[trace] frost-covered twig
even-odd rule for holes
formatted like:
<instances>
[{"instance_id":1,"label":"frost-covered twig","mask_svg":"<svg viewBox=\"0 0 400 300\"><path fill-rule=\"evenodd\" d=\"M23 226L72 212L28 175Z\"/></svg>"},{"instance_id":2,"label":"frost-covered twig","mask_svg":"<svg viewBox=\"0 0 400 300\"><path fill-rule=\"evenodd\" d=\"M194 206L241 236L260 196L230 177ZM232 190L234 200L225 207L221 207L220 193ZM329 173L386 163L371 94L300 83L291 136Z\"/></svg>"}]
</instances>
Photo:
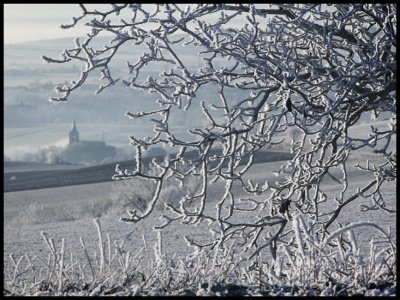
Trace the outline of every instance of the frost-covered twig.
<instances>
[{"instance_id":1,"label":"frost-covered twig","mask_svg":"<svg viewBox=\"0 0 400 300\"><path fill-rule=\"evenodd\" d=\"M52 97L56 101L64 101L87 80L88 75L99 70L101 74L100 90L121 82L127 87L158 95L154 101L160 108L126 113L129 119L150 118L155 135L142 138L130 135L130 142L136 149L136 165L134 170L123 170L118 164L113 179L119 180L137 178L151 182L154 186L143 211L128 210L129 217L121 217L122 221L135 224L154 213L162 200L162 191L169 179L182 183L190 177L200 178L201 187L171 203L165 203L164 224L154 226L160 230L177 222L196 225L203 221L209 222L214 241L207 243L188 238L191 245L203 250L215 250L240 236L244 241L240 245L243 251L254 247L253 253L260 253L269 247L274 257L281 241L293 238L287 247L303 260L310 255L330 264L333 260L318 247L316 235L321 234L332 242L327 231L345 208L350 209L355 198L371 198L372 206L363 205L363 210L378 209L391 213L395 210L387 208L382 193L383 185L397 178L397 163L394 145L396 129L396 4L260 4L202 4L191 7L184 5L157 4L146 7L133 4L112 6L102 11L92 10L81 4L82 14L65 27L73 27L85 18L92 18L87 24L92 31L84 42L76 41L75 48L64 50L61 59L44 58L49 63L81 62L86 66L78 81L55 88L60 97ZM278 181L256 182L244 178L252 172L257 155L264 149L277 148L290 150L294 157L274 171ZM119 82L112 77L109 65L115 60L119 49L127 44L144 46L146 51L127 64L127 77ZM153 174L143 163L144 154L149 148L167 145L179 150L177 154L160 162L155 159L151 163L159 170ZM193 109L202 123L187 130L187 135L183 138L171 124L179 111L187 114ZM247 210L246 222L237 218L244 210L238 207L236 187L242 188L246 198L253 197L254 206ZM362 151L368 151L377 159L374 164L350 166L349 161ZM306 234L308 240L301 240L301 232L305 230L299 218L294 220L295 230L285 231L285 225L300 214L307 220L302 223L314 222L311 233ZM365 173L368 184L362 188L357 184L352 195L348 196L355 168ZM370 118L382 120L386 128L378 129L373 125L363 133L353 129ZM113 38L101 49L93 49L93 43L102 30L112 34ZM179 43L202 58L201 66L192 63L180 52ZM210 199L209 189L221 183L225 186L219 199ZM161 62L166 69L157 76L147 74ZM206 99L198 99L202 89L215 89L214 94ZM339 187L332 197L326 182L332 179ZM337 208L326 213L325 204L337 201ZM104 246L99 266L104 269ZM283 260L278 259L274 262L280 271ZM206 22L209 16L218 17ZM270 275L279 278L274 270ZM120 14L123 18L112 18Z\"/></svg>"}]
</instances>

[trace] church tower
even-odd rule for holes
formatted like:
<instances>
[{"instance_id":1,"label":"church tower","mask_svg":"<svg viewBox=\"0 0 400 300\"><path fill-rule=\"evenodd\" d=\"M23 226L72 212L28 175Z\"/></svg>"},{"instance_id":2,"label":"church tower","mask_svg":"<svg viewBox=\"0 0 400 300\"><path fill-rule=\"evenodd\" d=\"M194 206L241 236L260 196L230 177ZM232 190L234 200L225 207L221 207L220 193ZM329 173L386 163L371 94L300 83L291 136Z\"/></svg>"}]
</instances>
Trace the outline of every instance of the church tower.
<instances>
[{"instance_id":1,"label":"church tower","mask_svg":"<svg viewBox=\"0 0 400 300\"><path fill-rule=\"evenodd\" d=\"M69 134L69 144L76 143L80 142L79 141L79 133L76 127L76 124L74 119L74 122L72 126L72 128Z\"/></svg>"}]
</instances>

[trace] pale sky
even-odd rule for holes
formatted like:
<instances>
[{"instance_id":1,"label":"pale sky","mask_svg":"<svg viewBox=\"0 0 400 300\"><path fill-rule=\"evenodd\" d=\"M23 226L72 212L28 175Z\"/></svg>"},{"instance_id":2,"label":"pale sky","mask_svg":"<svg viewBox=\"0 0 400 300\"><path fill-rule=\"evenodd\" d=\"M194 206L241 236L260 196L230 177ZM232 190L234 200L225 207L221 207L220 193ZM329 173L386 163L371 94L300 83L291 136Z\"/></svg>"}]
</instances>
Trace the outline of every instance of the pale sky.
<instances>
[{"instance_id":1,"label":"pale sky","mask_svg":"<svg viewBox=\"0 0 400 300\"><path fill-rule=\"evenodd\" d=\"M81 20L75 27L67 29L61 29L60 24L71 24L72 17L77 17L81 15L81 10L77 4L3 4L4 12L4 44L16 43L41 40L70 37L72 38L86 35L88 29L84 24L86 20ZM87 9L97 9L101 10L110 8L110 4L86 4ZM209 16L213 19L216 16ZM181 4L185 6L188 4Z\"/></svg>"},{"instance_id":2,"label":"pale sky","mask_svg":"<svg viewBox=\"0 0 400 300\"><path fill-rule=\"evenodd\" d=\"M81 20L75 27L67 29L61 29L60 24L71 24L72 17L77 17L81 15L81 10L77 4L3 4L4 10L4 43L6 44L41 40L59 38L84 36L88 33L88 29L84 24L87 20ZM110 8L110 4L84 4L90 10L95 9L102 10ZM145 7L150 4L144 4ZM115 17L119 20L121 17Z\"/></svg>"},{"instance_id":3,"label":"pale sky","mask_svg":"<svg viewBox=\"0 0 400 300\"><path fill-rule=\"evenodd\" d=\"M72 16L78 16L82 13L77 4L3 4L4 12L4 44L57 38L83 36L87 32L87 28L80 26L76 28L68 29L64 30L60 28L60 24L70 24Z\"/></svg>"}]
</instances>

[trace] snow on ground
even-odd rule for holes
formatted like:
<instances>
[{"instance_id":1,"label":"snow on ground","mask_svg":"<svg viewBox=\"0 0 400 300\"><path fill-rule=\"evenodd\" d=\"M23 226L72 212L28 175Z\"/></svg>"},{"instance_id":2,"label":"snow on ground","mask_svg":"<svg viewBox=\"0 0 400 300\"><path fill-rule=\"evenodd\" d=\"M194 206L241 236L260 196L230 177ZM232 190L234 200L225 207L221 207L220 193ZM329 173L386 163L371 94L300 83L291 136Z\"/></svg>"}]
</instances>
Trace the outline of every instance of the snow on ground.
<instances>
[{"instance_id":1,"label":"snow on ground","mask_svg":"<svg viewBox=\"0 0 400 300\"><path fill-rule=\"evenodd\" d=\"M4 198L4 254L5 273L12 271L9 256L12 252L17 259L26 253L30 255L47 254L47 248L41 236L41 231L47 232L49 237L54 239L57 248L61 247L61 239L66 238L66 252L83 259L84 255L79 239L83 237L90 252L98 251L97 232L93 222L93 216L78 220L32 225L23 225L10 222L18 211L25 209L30 203L35 202L45 208L69 207L74 206L79 207L82 203L90 201L104 202L110 199L112 191L112 182L100 183L5 193ZM119 217L127 217L127 215L116 214L103 216L99 219L105 237L109 233L112 240L123 240L128 236L125 246L135 252L144 246L142 236L145 236L149 248L148 255L153 255L152 245L157 241L157 236L152 227L162 223L159 219L160 211L155 211L150 217L136 224L128 224L119 222ZM203 241L209 238L207 225L203 223L196 227L174 223L163 231L163 241L164 253L171 257L173 254L182 255L188 252L183 236L188 235L199 241ZM356 221L365 220L372 221L386 229L390 226L395 236L396 224L395 214L389 214L382 211L371 211L361 214L358 206L366 200L359 198L343 210L337 221L345 224ZM249 177L256 182L263 184L266 179L273 180L274 176L272 172L277 170L282 162L253 164L253 171ZM389 182L385 188L383 196L387 202L387 208L396 210L396 182ZM354 188L357 183L362 183L361 187L368 183L363 173L357 170L353 170L349 173L350 183L350 189L354 192ZM206 210L211 214L215 208L215 200L223 192L222 185L217 185L208 192L210 204ZM365 247L368 247L368 242L377 234L376 230L357 230L357 236ZM333 196L341 188L332 181L327 181L325 187L328 194ZM242 192L238 187L234 187L234 193L239 196ZM329 203L333 203L333 199L328 199Z\"/></svg>"}]
</instances>

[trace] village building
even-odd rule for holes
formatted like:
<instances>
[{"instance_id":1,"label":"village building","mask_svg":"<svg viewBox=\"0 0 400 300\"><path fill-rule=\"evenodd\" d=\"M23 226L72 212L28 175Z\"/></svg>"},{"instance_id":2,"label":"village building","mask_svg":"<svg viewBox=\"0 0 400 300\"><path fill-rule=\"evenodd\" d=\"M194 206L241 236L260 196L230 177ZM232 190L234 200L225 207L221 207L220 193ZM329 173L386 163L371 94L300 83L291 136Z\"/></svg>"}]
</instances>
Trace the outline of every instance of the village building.
<instances>
[{"instance_id":1,"label":"village building","mask_svg":"<svg viewBox=\"0 0 400 300\"><path fill-rule=\"evenodd\" d=\"M116 154L116 148L112 146L108 145L103 141L88 141L80 140L79 133L76 124L75 119L69 134L69 143L63 152L62 156L64 160L70 163L99 163L105 161L105 160L114 158Z\"/></svg>"}]
</instances>

